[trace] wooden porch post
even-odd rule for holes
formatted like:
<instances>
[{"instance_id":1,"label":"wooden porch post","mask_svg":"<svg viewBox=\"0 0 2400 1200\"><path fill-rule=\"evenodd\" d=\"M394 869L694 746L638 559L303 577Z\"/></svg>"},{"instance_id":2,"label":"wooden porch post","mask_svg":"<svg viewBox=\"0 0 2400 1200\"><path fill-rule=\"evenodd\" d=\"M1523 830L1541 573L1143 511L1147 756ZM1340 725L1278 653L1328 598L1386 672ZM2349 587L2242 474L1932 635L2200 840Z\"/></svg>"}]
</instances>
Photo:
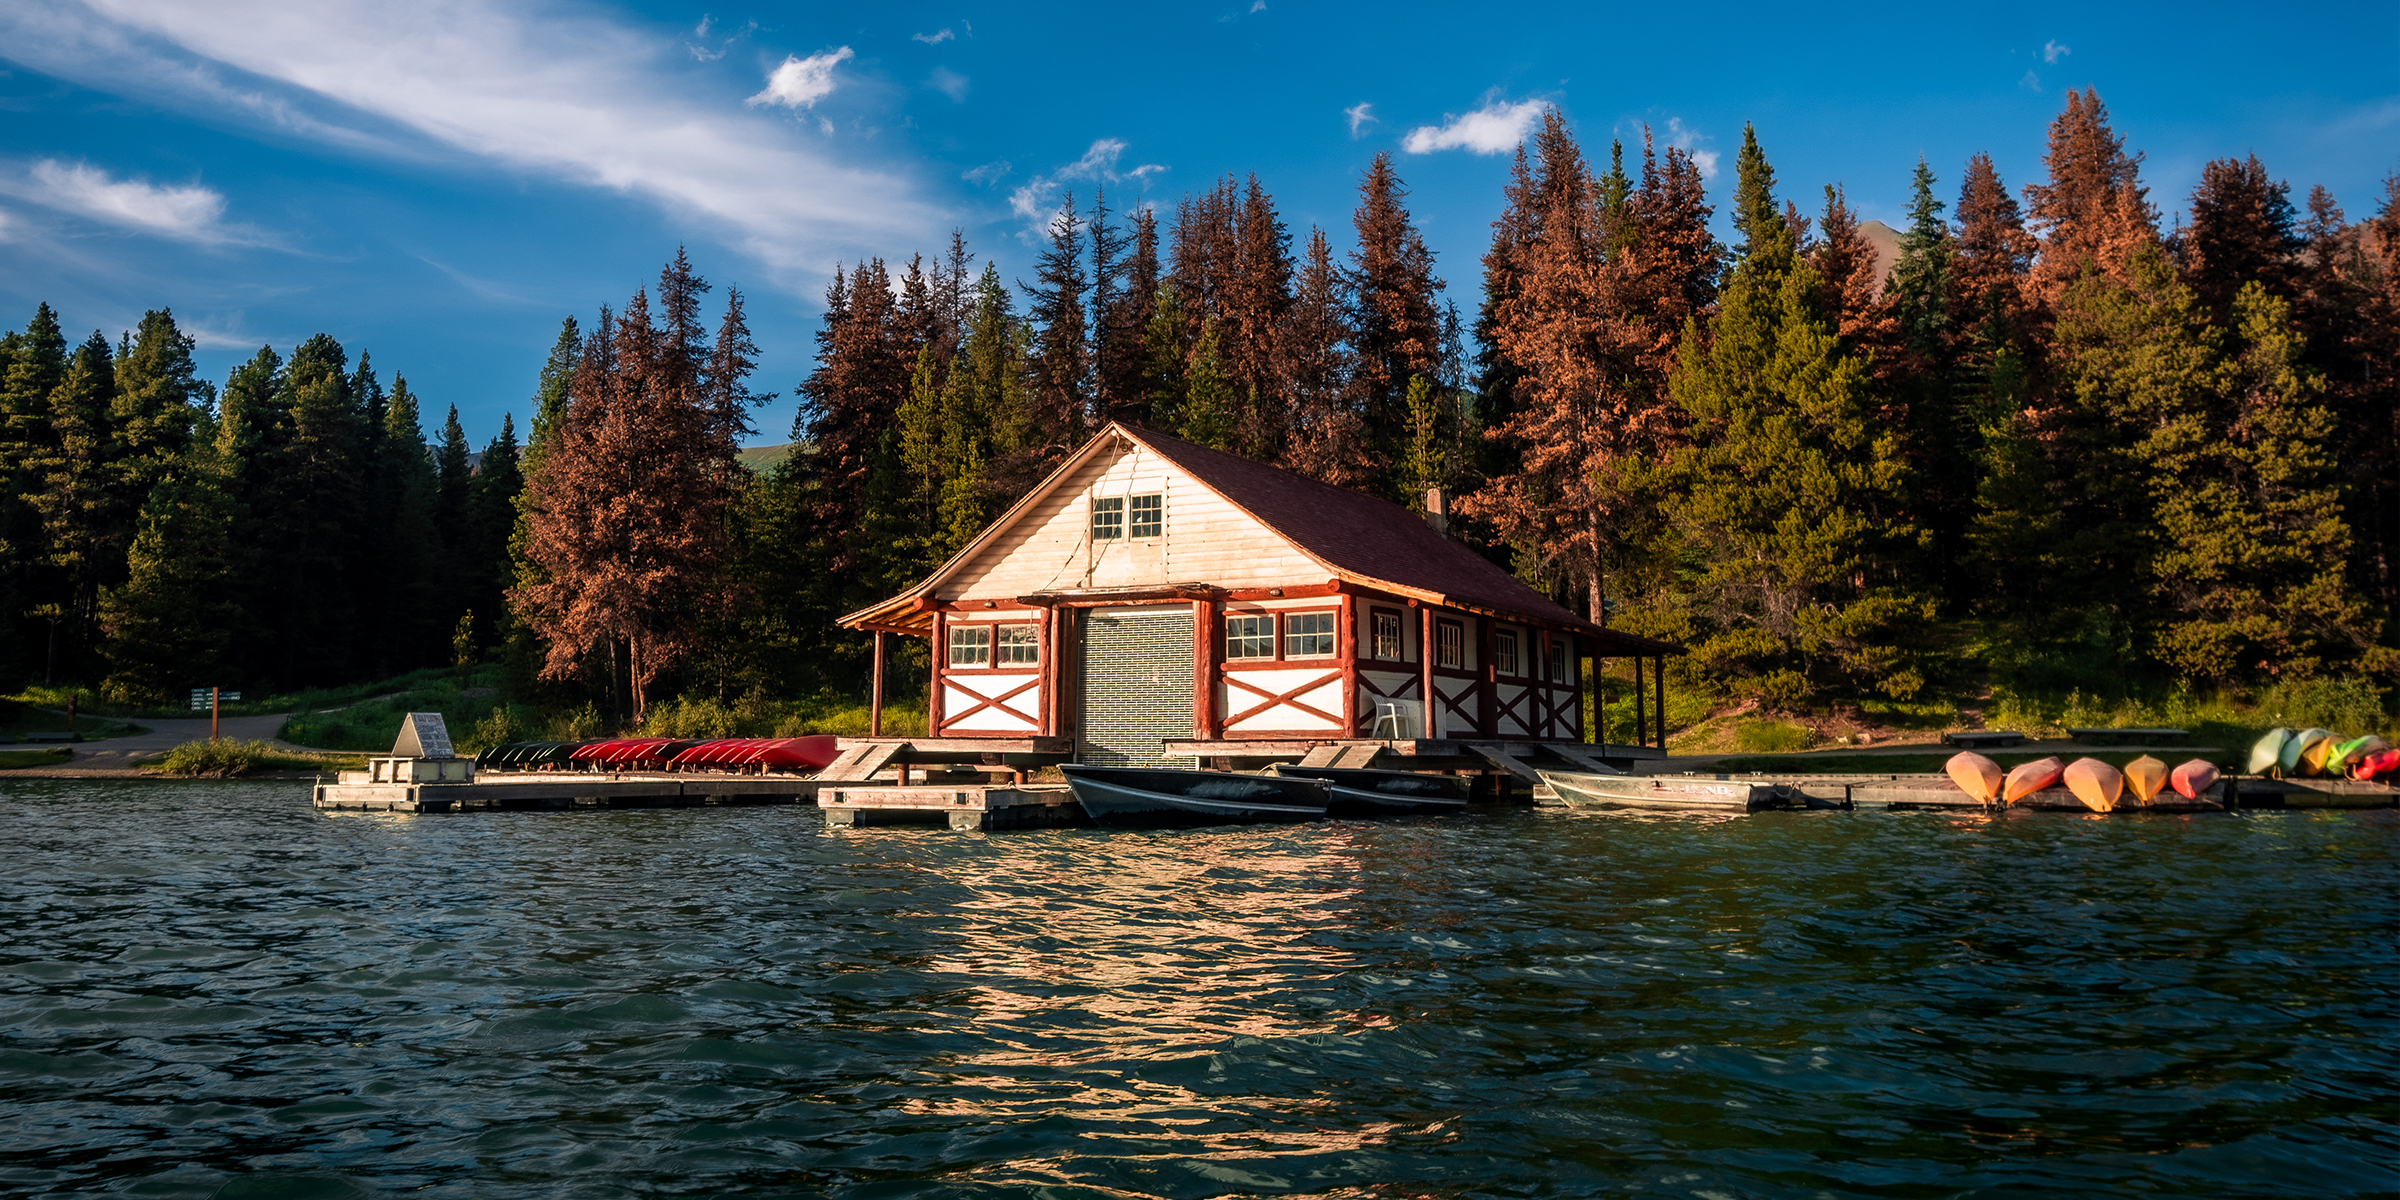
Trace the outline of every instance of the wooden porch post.
<instances>
[{"instance_id":1,"label":"wooden porch post","mask_svg":"<svg viewBox=\"0 0 2400 1200\"><path fill-rule=\"evenodd\" d=\"M1221 715L1216 710L1214 691L1222 645L1221 623L1218 618L1219 603L1213 600L1195 600L1192 605L1194 625L1193 736L1210 741L1221 739Z\"/></svg>"},{"instance_id":2,"label":"wooden porch post","mask_svg":"<svg viewBox=\"0 0 2400 1200\"><path fill-rule=\"evenodd\" d=\"M1653 656L1657 713L1656 725L1658 738L1657 747L1663 750L1667 748L1667 714L1666 687L1664 671L1664 654Z\"/></svg>"},{"instance_id":3,"label":"wooden porch post","mask_svg":"<svg viewBox=\"0 0 2400 1200\"><path fill-rule=\"evenodd\" d=\"M1644 746L1649 745L1647 729L1647 698L1643 675L1644 668L1641 656L1637 653L1631 657L1634 689L1633 695L1636 724L1634 744Z\"/></svg>"},{"instance_id":4,"label":"wooden porch post","mask_svg":"<svg viewBox=\"0 0 2400 1200\"><path fill-rule=\"evenodd\" d=\"M943 711L943 685L942 676L947 656L947 621L945 612L937 611L934 615L933 643L930 657L927 735L930 739L940 737Z\"/></svg>"},{"instance_id":5,"label":"wooden porch post","mask_svg":"<svg viewBox=\"0 0 2400 1200\"><path fill-rule=\"evenodd\" d=\"M1478 736L1488 739L1497 737L1497 720L1496 667L1494 662L1495 632L1494 622L1487 616L1477 619L1480 631L1477 690L1478 700Z\"/></svg>"},{"instance_id":6,"label":"wooden porch post","mask_svg":"<svg viewBox=\"0 0 2400 1200\"><path fill-rule=\"evenodd\" d=\"M1346 739L1356 736L1359 715L1357 709L1358 676L1356 610L1348 594L1337 596L1336 659L1342 678L1341 688L1344 717L1344 726L1337 736Z\"/></svg>"},{"instance_id":7,"label":"wooden porch post","mask_svg":"<svg viewBox=\"0 0 2400 1200\"><path fill-rule=\"evenodd\" d=\"M883 708L885 688L886 653L886 633L880 629L873 632L872 685L870 708L870 737L881 737L883 732Z\"/></svg>"},{"instance_id":8,"label":"wooden porch post","mask_svg":"<svg viewBox=\"0 0 2400 1200\"><path fill-rule=\"evenodd\" d=\"M1435 671L1435 621L1432 605L1421 605L1420 634L1418 653L1423 711L1422 727L1418 732L1419 737L1429 739L1436 738L1440 723Z\"/></svg>"}]
</instances>

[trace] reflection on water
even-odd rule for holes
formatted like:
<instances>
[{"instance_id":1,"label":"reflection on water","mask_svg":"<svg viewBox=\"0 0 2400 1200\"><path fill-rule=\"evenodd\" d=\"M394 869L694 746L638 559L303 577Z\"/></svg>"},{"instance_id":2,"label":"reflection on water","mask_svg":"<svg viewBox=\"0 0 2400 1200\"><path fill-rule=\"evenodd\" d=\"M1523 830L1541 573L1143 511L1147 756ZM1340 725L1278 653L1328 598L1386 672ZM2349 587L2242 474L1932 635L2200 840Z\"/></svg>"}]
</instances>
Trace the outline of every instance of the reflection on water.
<instances>
[{"instance_id":1,"label":"reflection on water","mask_svg":"<svg viewBox=\"0 0 2400 1200\"><path fill-rule=\"evenodd\" d=\"M2400 1006L2400 820L2390 813L2074 819L2066 815L1776 814L1721 821L1514 810L1439 821L1160 832L827 831L807 808L418 817L314 813L295 785L1 783L0 1192L128 1191L145 1196L915 1194L1943 1196L2163 1190L2192 1195L2390 1195L2400 1168L2392 1020Z\"/></svg>"}]
</instances>

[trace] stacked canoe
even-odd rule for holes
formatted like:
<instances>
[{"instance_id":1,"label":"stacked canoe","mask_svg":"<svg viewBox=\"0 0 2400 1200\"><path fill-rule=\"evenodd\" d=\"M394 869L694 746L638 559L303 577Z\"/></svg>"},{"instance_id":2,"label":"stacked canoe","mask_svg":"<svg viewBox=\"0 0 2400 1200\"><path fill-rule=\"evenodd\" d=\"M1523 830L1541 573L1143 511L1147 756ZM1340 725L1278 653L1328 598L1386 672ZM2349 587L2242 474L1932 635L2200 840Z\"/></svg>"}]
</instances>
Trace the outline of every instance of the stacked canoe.
<instances>
[{"instance_id":1,"label":"stacked canoe","mask_svg":"<svg viewBox=\"0 0 2400 1200\"><path fill-rule=\"evenodd\" d=\"M681 739L664 737L632 737L579 742L551 741L520 742L487 748L476 757L482 769L617 771L815 771L832 762L839 754L838 739L832 735L780 738Z\"/></svg>"},{"instance_id":2,"label":"stacked canoe","mask_svg":"<svg viewBox=\"0 0 2400 1200\"><path fill-rule=\"evenodd\" d=\"M2395 750L2383 738L2370 734L2346 739L2323 727L2296 731L2280 726L2265 733L2253 747L2247 765L2251 775L2277 779L2322 778L2347 778L2364 781L2400 779L2400 750Z\"/></svg>"},{"instance_id":3,"label":"stacked canoe","mask_svg":"<svg viewBox=\"0 0 2400 1200\"><path fill-rule=\"evenodd\" d=\"M2147 754L2120 768L2089 756L2068 764L2054 755L2004 771L1995 761L1974 752L1961 752L1946 762L1945 772L1962 793L1987 806L2065 807L2075 803L2100 813L2137 808L2190 810L2225 808L2214 790L2222 777L2216 765L2195 758L2171 769ZM2062 801L2057 794L2062 791L2072 800Z\"/></svg>"}]
</instances>

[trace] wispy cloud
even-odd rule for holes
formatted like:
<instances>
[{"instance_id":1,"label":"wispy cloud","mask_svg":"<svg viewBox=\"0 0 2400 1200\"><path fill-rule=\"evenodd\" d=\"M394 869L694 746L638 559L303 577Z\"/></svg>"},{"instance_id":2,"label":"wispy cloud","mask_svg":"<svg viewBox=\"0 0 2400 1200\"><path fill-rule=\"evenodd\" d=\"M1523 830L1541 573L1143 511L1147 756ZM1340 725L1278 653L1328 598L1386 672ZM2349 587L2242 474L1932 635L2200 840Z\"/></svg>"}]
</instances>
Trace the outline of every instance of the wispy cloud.
<instances>
[{"instance_id":1,"label":"wispy cloud","mask_svg":"<svg viewBox=\"0 0 2400 1200\"><path fill-rule=\"evenodd\" d=\"M2051 39L2045 45L2042 51L2044 64L2054 65L2061 58L2071 54L2071 48Z\"/></svg>"},{"instance_id":2,"label":"wispy cloud","mask_svg":"<svg viewBox=\"0 0 2400 1200\"><path fill-rule=\"evenodd\" d=\"M1101 138L1094 141L1079 159L1045 174L1034 176L1010 194L1011 212L1034 224L1029 233L1042 227L1056 211L1059 202L1057 197L1064 183L1087 180L1105 184L1129 180L1145 185L1151 176L1168 170L1161 164L1142 164L1126 170L1118 169L1129 143L1117 138Z\"/></svg>"},{"instance_id":3,"label":"wispy cloud","mask_svg":"<svg viewBox=\"0 0 2400 1200\"><path fill-rule=\"evenodd\" d=\"M933 34L920 33L911 36L913 40L930 45L937 45L954 39L956 35L951 28L946 27Z\"/></svg>"},{"instance_id":4,"label":"wispy cloud","mask_svg":"<svg viewBox=\"0 0 2400 1200\"><path fill-rule=\"evenodd\" d=\"M955 102L964 102L970 85L969 77L945 68L937 67L928 78L927 85L946 95Z\"/></svg>"},{"instance_id":5,"label":"wispy cloud","mask_svg":"<svg viewBox=\"0 0 2400 1200\"><path fill-rule=\"evenodd\" d=\"M946 227L946 221L902 177L842 162L783 122L749 115L717 98L691 93L680 42L577 11L485 0L431 0L405 7L360 0L218 0L202 7L168 0L88 0L91 7L0 4L0 54L52 75L185 110L209 120L256 125L365 154L453 160L461 152L500 166L622 192L719 224L735 244L776 268L822 272L839 258Z\"/></svg>"},{"instance_id":6,"label":"wispy cloud","mask_svg":"<svg viewBox=\"0 0 2400 1200\"><path fill-rule=\"evenodd\" d=\"M694 30L692 36L702 40L698 42L689 41L685 43L687 51L699 62L712 62L722 59L734 44L741 41L759 28L755 20L749 22L731 35L718 38L713 46L701 44L710 39L717 28L711 16L705 15Z\"/></svg>"},{"instance_id":7,"label":"wispy cloud","mask_svg":"<svg viewBox=\"0 0 2400 1200\"><path fill-rule=\"evenodd\" d=\"M45 159L0 177L0 189L48 208L107 224L174 240L204 245L259 244L265 240L254 230L224 223L226 200L221 193L201 185L163 186L136 179L121 179L88 164Z\"/></svg>"},{"instance_id":8,"label":"wispy cloud","mask_svg":"<svg viewBox=\"0 0 2400 1200\"><path fill-rule=\"evenodd\" d=\"M1348 120L1350 136L1355 140L1359 135L1361 129L1365 124L1380 123L1378 119L1371 115L1371 103L1362 102L1343 111Z\"/></svg>"},{"instance_id":9,"label":"wispy cloud","mask_svg":"<svg viewBox=\"0 0 2400 1200\"><path fill-rule=\"evenodd\" d=\"M13 240L12 230L15 220L6 210L0 208L0 244Z\"/></svg>"},{"instance_id":10,"label":"wispy cloud","mask_svg":"<svg viewBox=\"0 0 2400 1200\"><path fill-rule=\"evenodd\" d=\"M972 168L962 173L962 180L980 185L995 182L1011 173L1013 167L1007 160L998 160Z\"/></svg>"},{"instance_id":11,"label":"wispy cloud","mask_svg":"<svg viewBox=\"0 0 2400 1200\"><path fill-rule=\"evenodd\" d=\"M1249 10L1253 14L1266 11L1268 7L1266 0L1255 0Z\"/></svg>"},{"instance_id":12,"label":"wispy cloud","mask_svg":"<svg viewBox=\"0 0 2400 1200\"><path fill-rule=\"evenodd\" d=\"M1464 149L1477 154L1494 155L1511 151L1525 138L1550 103L1537 99L1510 104L1497 95L1488 98L1482 107L1466 114L1451 116L1446 124L1421 126L1411 131L1402 141L1402 148L1410 154L1424 154L1453 149Z\"/></svg>"},{"instance_id":13,"label":"wispy cloud","mask_svg":"<svg viewBox=\"0 0 2400 1200\"><path fill-rule=\"evenodd\" d=\"M766 88L746 100L749 105L773 104L791 108L812 108L817 101L832 93L836 86L833 76L835 66L854 57L851 47L843 46L803 58L790 55L768 75Z\"/></svg>"},{"instance_id":14,"label":"wispy cloud","mask_svg":"<svg viewBox=\"0 0 2400 1200\"><path fill-rule=\"evenodd\" d=\"M1719 151L1702 148L1701 143L1712 140L1709 136L1692 129L1679 118L1669 118L1667 145L1683 150L1693 161L1704 180L1713 180L1718 174L1720 159Z\"/></svg>"},{"instance_id":15,"label":"wispy cloud","mask_svg":"<svg viewBox=\"0 0 2400 1200\"><path fill-rule=\"evenodd\" d=\"M2040 76L2036 70L2029 68L2018 81L2021 88L2032 91L2038 92L2043 91Z\"/></svg>"}]
</instances>

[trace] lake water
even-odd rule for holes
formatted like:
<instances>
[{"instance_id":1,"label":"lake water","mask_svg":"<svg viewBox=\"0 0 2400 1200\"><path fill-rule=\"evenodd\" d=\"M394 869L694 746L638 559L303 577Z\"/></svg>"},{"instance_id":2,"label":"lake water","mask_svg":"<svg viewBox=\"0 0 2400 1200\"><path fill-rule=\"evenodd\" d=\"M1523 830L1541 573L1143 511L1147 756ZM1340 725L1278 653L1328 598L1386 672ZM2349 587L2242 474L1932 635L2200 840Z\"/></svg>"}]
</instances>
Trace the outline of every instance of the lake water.
<instances>
[{"instance_id":1,"label":"lake water","mask_svg":"<svg viewBox=\"0 0 2400 1200\"><path fill-rule=\"evenodd\" d=\"M1821 813L1682 820L1523 809L1438 821L1155 832L828 831L812 808L446 815L318 814L300 784L88 784L0 782L0 1193L118 1192L149 1197L831 1195L1869 1197L2002 1196L2153 1192L2185 1196L2391 1196L2400 1183L2400 817L2391 812L2173 817Z\"/></svg>"}]
</instances>

